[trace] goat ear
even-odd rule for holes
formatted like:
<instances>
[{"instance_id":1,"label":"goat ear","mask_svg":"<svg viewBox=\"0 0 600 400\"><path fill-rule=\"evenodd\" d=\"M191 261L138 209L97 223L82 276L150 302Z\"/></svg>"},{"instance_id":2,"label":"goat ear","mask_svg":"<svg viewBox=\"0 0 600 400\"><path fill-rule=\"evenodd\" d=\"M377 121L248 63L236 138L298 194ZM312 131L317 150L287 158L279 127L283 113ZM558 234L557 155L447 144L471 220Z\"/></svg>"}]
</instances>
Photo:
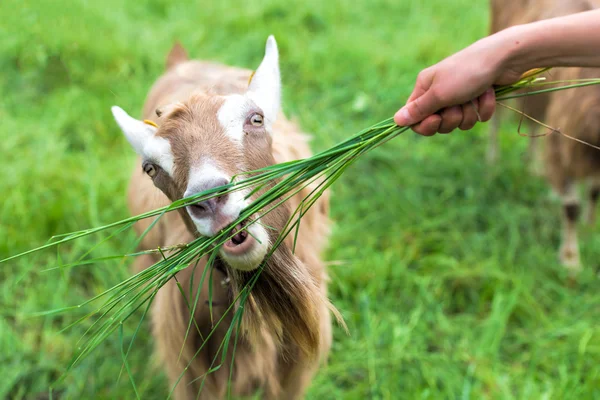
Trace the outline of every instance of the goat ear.
<instances>
[{"instance_id":1,"label":"goat ear","mask_svg":"<svg viewBox=\"0 0 600 400\"><path fill-rule=\"evenodd\" d=\"M139 155L143 155L143 151L145 146L152 137L153 137L157 130L156 126L152 126L133 118L127 114L124 110L117 106L113 106L111 109L113 115L117 123L120 127L128 141Z\"/></svg>"},{"instance_id":2,"label":"goat ear","mask_svg":"<svg viewBox=\"0 0 600 400\"><path fill-rule=\"evenodd\" d=\"M165 64L166 70L169 70L179 64L189 60L189 58L185 49L178 40L176 41L170 51L167 57Z\"/></svg>"},{"instance_id":3,"label":"goat ear","mask_svg":"<svg viewBox=\"0 0 600 400\"><path fill-rule=\"evenodd\" d=\"M159 118L168 115L178 107L182 107L182 105L179 101L175 103L171 103L159 106L155 111L155 113Z\"/></svg>"},{"instance_id":4,"label":"goat ear","mask_svg":"<svg viewBox=\"0 0 600 400\"><path fill-rule=\"evenodd\" d=\"M274 121L280 109L281 95L281 86L279 64L279 58L277 44L274 37L272 35L267 38L265 53L263 60L251 79L247 94L264 112L267 120Z\"/></svg>"}]
</instances>

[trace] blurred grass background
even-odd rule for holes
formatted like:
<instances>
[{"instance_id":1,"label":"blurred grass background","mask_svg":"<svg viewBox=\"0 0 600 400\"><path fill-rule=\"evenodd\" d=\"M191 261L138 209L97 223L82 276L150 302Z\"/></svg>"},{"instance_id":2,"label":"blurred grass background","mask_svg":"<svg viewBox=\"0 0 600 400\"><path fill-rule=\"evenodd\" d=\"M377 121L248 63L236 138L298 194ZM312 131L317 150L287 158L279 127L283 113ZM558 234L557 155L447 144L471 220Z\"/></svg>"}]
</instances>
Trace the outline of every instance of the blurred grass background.
<instances>
[{"instance_id":1,"label":"blurred grass background","mask_svg":"<svg viewBox=\"0 0 600 400\"><path fill-rule=\"evenodd\" d=\"M542 180L529 175L523 158L526 140L516 135L516 123L503 124L501 163L494 167L484 165L487 126L430 139L407 133L356 163L333 189L332 214L336 226L326 258L331 262L331 297L348 322L350 337L337 328L329 364L321 369L306 398L315 399L567 399L600 398L600 286L597 278L600 237L582 228L583 273L573 283L555 259L559 236L559 209ZM321 150L392 114L407 98L418 71L486 34L488 21L487 1L449 0L246 1L174 2L168 0L100 1L2 0L0 6L0 259L41 244L52 235L108 223L128 216L124 192L135 158L108 111L114 103L132 112L140 110L149 87L162 72L165 56L174 40L180 39L192 56L255 69L261 60L266 36L274 33L280 46L286 112L314 135L313 149ZM47 269L78 258L102 239L102 235L61 247L59 252L42 253L0 266L0 398L43 399L51 383L62 374L90 320L65 330L84 310L43 318L30 317L32 313L79 304L129 276L127 262L109 262L71 269ZM67 399L123 399L135 397L127 375L121 374L121 341L116 333L80 364L54 390L54 396ZM150 361L153 346L145 324L128 359L139 392L144 399L164 398L168 390L162 369ZM98 257L130 251L132 231L95 249L90 256ZM123 342L129 344L136 320L125 327Z\"/></svg>"}]
</instances>

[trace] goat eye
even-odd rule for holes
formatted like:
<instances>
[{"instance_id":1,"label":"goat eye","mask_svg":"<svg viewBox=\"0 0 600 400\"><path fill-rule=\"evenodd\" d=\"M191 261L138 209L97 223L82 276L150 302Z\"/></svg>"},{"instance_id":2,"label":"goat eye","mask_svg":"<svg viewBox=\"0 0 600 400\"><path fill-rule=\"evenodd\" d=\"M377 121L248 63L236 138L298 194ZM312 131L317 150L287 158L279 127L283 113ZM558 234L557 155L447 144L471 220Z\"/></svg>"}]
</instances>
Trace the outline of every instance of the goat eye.
<instances>
[{"instance_id":1,"label":"goat eye","mask_svg":"<svg viewBox=\"0 0 600 400\"><path fill-rule=\"evenodd\" d=\"M257 113L256 113L251 116L250 121L253 126L258 127L262 126L264 122L263 117L263 116Z\"/></svg>"},{"instance_id":2,"label":"goat eye","mask_svg":"<svg viewBox=\"0 0 600 400\"><path fill-rule=\"evenodd\" d=\"M156 175L158 171L157 167L153 164L148 162L145 162L142 167L143 167L144 172L152 178L154 178Z\"/></svg>"}]
</instances>

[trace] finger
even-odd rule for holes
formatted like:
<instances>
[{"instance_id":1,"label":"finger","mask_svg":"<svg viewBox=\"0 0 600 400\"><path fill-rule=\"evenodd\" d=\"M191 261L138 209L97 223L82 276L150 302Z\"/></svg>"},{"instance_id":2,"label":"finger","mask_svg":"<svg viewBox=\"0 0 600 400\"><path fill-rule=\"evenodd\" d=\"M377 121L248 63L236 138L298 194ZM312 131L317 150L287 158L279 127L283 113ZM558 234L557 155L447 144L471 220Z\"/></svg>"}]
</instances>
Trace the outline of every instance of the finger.
<instances>
[{"instance_id":1,"label":"finger","mask_svg":"<svg viewBox=\"0 0 600 400\"><path fill-rule=\"evenodd\" d=\"M417 124L412 127L413 131L424 136L431 136L435 134L438 130L442 119L440 115L435 114L427 117L421 122Z\"/></svg>"},{"instance_id":2,"label":"finger","mask_svg":"<svg viewBox=\"0 0 600 400\"><path fill-rule=\"evenodd\" d=\"M441 116L441 123L438 132L444 134L451 132L460 126L463 120L463 112L461 106L453 106L447 108L442 111Z\"/></svg>"},{"instance_id":3,"label":"finger","mask_svg":"<svg viewBox=\"0 0 600 400\"><path fill-rule=\"evenodd\" d=\"M394 120L397 125L402 126L409 126L415 124L409 121L413 119L406 110L406 105L413 102L416 99L423 95L426 92L418 82L413 91L409 97L404 107L397 111L394 116Z\"/></svg>"},{"instance_id":4,"label":"finger","mask_svg":"<svg viewBox=\"0 0 600 400\"><path fill-rule=\"evenodd\" d=\"M424 87L421 77L422 73L418 77L414 88L411 94L407 100L405 106L421 96L427 91L427 87ZM406 121L406 117L400 117L400 112L404 109L401 109L395 114L394 119L397 125L402 126L411 126Z\"/></svg>"},{"instance_id":5,"label":"finger","mask_svg":"<svg viewBox=\"0 0 600 400\"><path fill-rule=\"evenodd\" d=\"M496 108L496 102L494 90L490 87L484 94L479 97L479 113L482 122L486 122L490 120L494 113Z\"/></svg>"},{"instance_id":6,"label":"finger","mask_svg":"<svg viewBox=\"0 0 600 400\"><path fill-rule=\"evenodd\" d=\"M430 68L429 68L422 71L418 74L414 88L406 103L407 104L422 96L422 95L428 91L431 86L432 82L433 75Z\"/></svg>"},{"instance_id":7,"label":"finger","mask_svg":"<svg viewBox=\"0 0 600 400\"><path fill-rule=\"evenodd\" d=\"M422 87L420 83L419 84L418 82L413 91L407 100L406 103L407 104L413 101L423 95L426 91L426 89Z\"/></svg>"},{"instance_id":8,"label":"finger","mask_svg":"<svg viewBox=\"0 0 600 400\"><path fill-rule=\"evenodd\" d=\"M478 121L479 118L478 113L478 107L479 107L477 98L471 102L465 103L462 106L463 118L462 122L459 127L462 130L469 130L473 128Z\"/></svg>"},{"instance_id":9,"label":"finger","mask_svg":"<svg viewBox=\"0 0 600 400\"><path fill-rule=\"evenodd\" d=\"M443 108L437 99L432 90L428 90L421 96L408 103L395 114L394 119L397 124L401 126L410 126L424 120L427 117L435 113L440 109Z\"/></svg>"}]
</instances>

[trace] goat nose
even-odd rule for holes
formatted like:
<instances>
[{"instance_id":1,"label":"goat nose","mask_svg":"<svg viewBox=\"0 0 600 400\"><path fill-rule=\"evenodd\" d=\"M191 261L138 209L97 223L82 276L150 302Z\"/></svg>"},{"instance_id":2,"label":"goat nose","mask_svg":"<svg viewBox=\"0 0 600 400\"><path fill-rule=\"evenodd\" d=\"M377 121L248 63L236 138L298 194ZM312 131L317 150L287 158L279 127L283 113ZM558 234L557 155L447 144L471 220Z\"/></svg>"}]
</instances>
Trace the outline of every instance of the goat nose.
<instances>
[{"instance_id":1,"label":"goat nose","mask_svg":"<svg viewBox=\"0 0 600 400\"><path fill-rule=\"evenodd\" d=\"M206 218L215 215L219 210L222 205L226 203L228 197L227 193L207 199L191 205L187 206L188 211L193 217L200 218ZM206 182L194 187L193 190L188 190L186 193L186 197L190 196L194 194L209 190L226 185L230 182L225 179L219 179Z\"/></svg>"}]
</instances>

